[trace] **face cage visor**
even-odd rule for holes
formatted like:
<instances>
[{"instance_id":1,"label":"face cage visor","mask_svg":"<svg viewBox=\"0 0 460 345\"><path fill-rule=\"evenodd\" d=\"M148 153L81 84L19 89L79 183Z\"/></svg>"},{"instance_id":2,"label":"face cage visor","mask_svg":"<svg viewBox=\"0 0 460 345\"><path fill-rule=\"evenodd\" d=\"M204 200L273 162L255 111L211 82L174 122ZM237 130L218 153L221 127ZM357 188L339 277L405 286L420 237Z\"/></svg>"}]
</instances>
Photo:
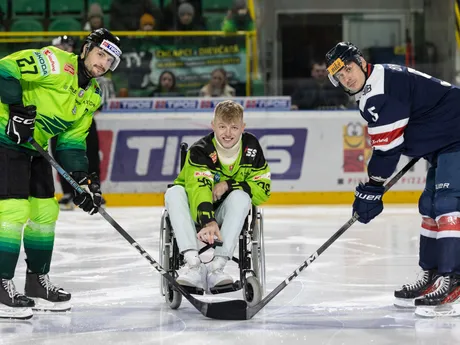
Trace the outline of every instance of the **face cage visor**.
<instances>
[{"instance_id":1,"label":"face cage visor","mask_svg":"<svg viewBox=\"0 0 460 345\"><path fill-rule=\"evenodd\" d=\"M97 46L105 51L109 54L114 58L114 60L111 65L110 68L111 71L116 71L114 70L118 67L121 58L122 52L115 44L108 40L104 39L101 44Z\"/></svg>"}]
</instances>

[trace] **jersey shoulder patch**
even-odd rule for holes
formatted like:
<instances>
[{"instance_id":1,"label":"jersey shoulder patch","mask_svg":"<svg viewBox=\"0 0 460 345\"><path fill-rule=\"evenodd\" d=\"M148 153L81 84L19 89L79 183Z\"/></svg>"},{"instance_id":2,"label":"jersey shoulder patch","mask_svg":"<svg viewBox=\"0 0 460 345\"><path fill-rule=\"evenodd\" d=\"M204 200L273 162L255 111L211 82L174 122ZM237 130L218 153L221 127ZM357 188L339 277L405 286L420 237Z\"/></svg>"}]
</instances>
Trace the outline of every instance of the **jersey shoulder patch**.
<instances>
[{"instance_id":1,"label":"jersey shoulder patch","mask_svg":"<svg viewBox=\"0 0 460 345\"><path fill-rule=\"evenodd\" d=\"M385 84L385 70L384 66L378 64L373 66L373 70L371 74L367 80L365 85L358 98L359 102L359 107L362 113L366 106L367 101L372 98L376 96L384 94Z\"/></svg>"},{"instance_id":2,"label":"jersey shoulder patch","mask_svg":"<svg viewBox=\"0 0 460 345\"><path fill-rule=\"evenodd\" d=\"M198 165L204 165L214 170L217 159L217 153L212 142L213 134L214 133L210 133L193 144L189 149L190 153L190 163Z\"/></svg>"}]
</instances>

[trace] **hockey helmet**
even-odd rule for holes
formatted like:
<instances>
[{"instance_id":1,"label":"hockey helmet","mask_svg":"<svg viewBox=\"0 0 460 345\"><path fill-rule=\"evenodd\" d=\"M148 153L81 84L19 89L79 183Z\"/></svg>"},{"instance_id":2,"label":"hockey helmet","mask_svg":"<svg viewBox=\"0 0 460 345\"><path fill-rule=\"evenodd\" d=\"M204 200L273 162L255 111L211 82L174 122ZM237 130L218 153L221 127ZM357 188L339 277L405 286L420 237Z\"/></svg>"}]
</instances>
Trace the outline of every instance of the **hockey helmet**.
<instances>
[{"instance_id":1,"label":"hockey helmet","mask_svg":"<svg viewBox=\"0 0 460 345\"><path fill-rule=\"evenodd\" d=\"M52 40L52 45L54 46L63 45L67 45L73 47L71 48L75 48L75 42L73 38L69 36L65 35L63 35L57 37Z\"/></svg>"},{"instance_id":2,"label":"hockey helmet","mask_svg":"<svg viewBox=\"0 0 460 345\"><path fill-rule=\"evenodd\" d=\"M325 57L326 59L328 75L330 81L336 87L340 85L339 81L335 78L335 74L341 70L345 65L348 62L352 61L358 64L358 66L361 66L361 61L360 57L364 57L358 47L353 44L349 42L340 42L328 52Z\"/></svg>"},{"instance_id":3,"label":"hockey helmet","mask_svg":"<svg viewBox=\"0 0 460 345\"><path fill-rule=\"evenodd\" d=\"M110 68L111 71L114 71L117 67L119 65L122 53L121 49L120 40L117 36L113 35L110 31L104 28L100 28L90 33L85 40L85 44L89 44L87 52L89 52L92 48L97 47L104 50L114 58L114 60ZM84 44L82 48L83 50Z\"/></svg>"}]
</instances>

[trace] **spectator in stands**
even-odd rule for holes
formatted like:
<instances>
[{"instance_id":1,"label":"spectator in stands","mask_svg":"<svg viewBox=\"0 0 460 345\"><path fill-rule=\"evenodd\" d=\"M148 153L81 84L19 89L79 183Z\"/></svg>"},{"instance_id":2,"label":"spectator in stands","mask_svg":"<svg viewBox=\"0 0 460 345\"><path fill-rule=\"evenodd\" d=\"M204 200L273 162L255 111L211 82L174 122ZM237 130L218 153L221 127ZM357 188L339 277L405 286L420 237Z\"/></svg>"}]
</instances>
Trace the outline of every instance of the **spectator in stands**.
<instances>
[{"instance_id":1,"label":"spectator in stands","mask_svg":"<svg viewBox=\"0 0 460 345\"><path fill-rule=\"evenodd\" d=\"M178 19L173 30L178 31L201 31L206 30L204 23L200 22L195 16L195 9L192 4L187 2L183 2L178 8Z\"/></svg>"},{"instance_id":2,"label":"spectator in stands","mask_svg":"<svg viewBox=\"0 0 460 345\"><path fill-rule=\"evenodd\" d=\"M212 71L211 75L211 79L209 83L203 87L200 91L200 97L235 97L235 89L228 84L226 71L222 68L219 68Z\"/></svg>"},{"instance_id":3,"label":"spectator in stands","mask_svg":"<svg viewBox=\"0 0 460 345\"><path fill-rule=\"evenodd\" d=\"M311 66L311 77L301 82L292 96L292 109L295 110L331 109L346 109L349 101L348 96L339 88L335 88L328 80L325 61L314 61Z\"/></svg>"},{"instance_id":4,"label":"spectator in stands","mask_svg":"<svg viewBox=\"0 0 460 345\"><path fill-rule=\"evenodd\" d=\"M246 31L250 31L254 30L254 22L249 13L245 0L235 0L233 7L228 13L223 22L222 27L222 31L227 32Z\"/></svg>"},{"instance_id":5,"label":"spectator in stands","mask_svg":"<svg viewBox=\"0 0 460 345\"><path fill-rule=\"evenodd\" d=\"M88 20L85 24L83 28L83 30L88 31L92 31L101 28L105 27L104 24L103 12L101 6L97 3L93 3L90 7L88 13L88 17L87 15Z\"/></svg>"},{"instance_id":6,"label":"spectator in stands","mask_svg":"<svg viewBox=\"0 0 460 345\"><path fill-rule=\"evenodd\" d=\"M135 31L139 29L139 20L143 14L147 13L151 15L155 18L156 29L160 29L162 26L162 17L160 9L153 4L152 0L113 0L110 8L111 20L111 30L117 31Z\"/></svg>"},{"instance_id":7,"label":"spectator in stands","mask_svg":"<svg viewBox=\"0 0 460 345\"><path fill-rule=\"evenodd\" d=\"M140 19L139 28L140 31L153 31L155 28L155 19L152 15L148 13L144 13L141 17Z\"/></svg>"},{"instance_id":8,"label":"spectator in stands","mask_svg":"<svg viewBox=\"0 0 460 345\"><path fill-rule=\"evenodd\" d=\"M166 70L161 73L158 81L158 85L153 91L151 97L175 97L184 96L179 93L176 84L176 78L173 72Z\"/></svg>"},{"instance_id":9,"label":"spectator in stands","mask_svg":"<svg viewBox=\"0 0 460 345\"><path fill-rule=\"evenodd\" d=\"M192 5L194 10L194 19L197 24L201 27L205 27L206 26L202 15L201 0L170 0L167 5L163 8L164 20L165 27L169 30L175 30L176 24L179 20L178 9L182 3L188 3Z\"/></svg>"}]
</instances>

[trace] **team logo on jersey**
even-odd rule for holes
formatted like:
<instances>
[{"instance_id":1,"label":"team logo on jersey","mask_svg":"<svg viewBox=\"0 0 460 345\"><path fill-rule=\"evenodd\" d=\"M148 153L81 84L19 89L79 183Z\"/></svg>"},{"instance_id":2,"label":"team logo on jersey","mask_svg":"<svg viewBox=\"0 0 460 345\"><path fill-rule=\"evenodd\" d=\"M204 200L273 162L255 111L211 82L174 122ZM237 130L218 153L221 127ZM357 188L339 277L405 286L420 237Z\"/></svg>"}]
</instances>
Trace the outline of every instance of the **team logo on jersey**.
<instances>
[{"instance_id":1,"label":"team logo on jersey","mask_svg":"<svg viewBox=\"0 0 460 345\"><path fill-rule=\"evenodd\" d=\"M208 179L212 181L214 180L213 174L209 171L196 171L194 174L195 177L203 177Z\"/></svg>"},{"instance_id":2,"label":"team logo on jersey","mask_svg":"<svg viewBox=\"0 0 460 345\"><path fill-rule=\"evenodd\" d=\"M370 142L370 138L367 132L367 126L357 122L351 122L343 127L343 173L366 172L367 168L367 164L372 154L372 146Z\"/></svg>"},{"instance_id":3,"label":"team logo on jersey","mask_svg":"<svg viewBox=\"0 0 460 345\"><path fill-rule=\"evenodd\" d=\"M40 66L40 73L42 76L46 76L49 74L48 67L44 58L42 54L38 52L34 52L34 54L37 58Z\"/></svg>"},{"instance_id":4,"label":"team logo on jersey","mask_svg":"<svg viewBox=\"0 0 460 345\"><path fill-rule=\"evenodd\" d=\"M209 156L214 164L217 162L217 152L215 151L213 152L209 155Z\"/></svg>"},{"instance_id":5,"label":"team logo on jersey","mask_svg":"<svg viewBox=\"0 0 460 345\"><path fill-rule=\"evenodd\" d=\"M56 56L52 51L48 49L44 49L43 52L45 54L49 61L49 63L51 70L51 74L59 74L60 72L60 65L58 60Z\"/></svg>"},{"instance_id":6,"label":"team logo on jersey","mask_svg":"<svg viewBox=\"0 0 460 345\"><path fill-rule=\"evenodd\" d=\"M365 86L362 92L362 96L364 96L370 92L372 91L372 89L371 85L365 85Z\"/></svg>"},{"instance_id":7,"label":"team logo on jersey","mask_svg":"<svg viewBox=\"0 0 460 345\"><path fill-rule=\"evenodd\" d=\"M74 66L68 63L67 62L64 66L64 71L68 73L73 76L75 75L75 71Z\"/></svg>"},{"instance_id":8,"label":"team logo on jersey","mask_svg":"<svg viewBox=\"0 0 460 345\"><path fill-rule=\"evenodd\" d=\"M271 180L271 173L269 172L266 173L261 175L258 175L253 177L253 181L257 181L261 179L266 179Z\"/></svg>"}]
</instances>

